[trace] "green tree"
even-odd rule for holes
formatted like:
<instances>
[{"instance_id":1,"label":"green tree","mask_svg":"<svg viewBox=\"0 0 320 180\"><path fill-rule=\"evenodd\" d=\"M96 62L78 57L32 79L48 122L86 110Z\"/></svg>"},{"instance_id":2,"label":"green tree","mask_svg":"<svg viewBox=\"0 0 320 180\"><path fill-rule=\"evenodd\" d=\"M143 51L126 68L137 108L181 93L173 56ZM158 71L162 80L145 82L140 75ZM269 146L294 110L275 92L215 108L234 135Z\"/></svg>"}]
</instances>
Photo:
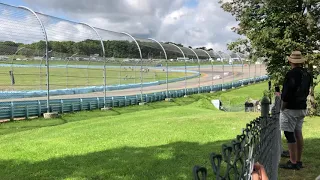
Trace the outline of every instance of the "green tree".
<instances>
[{"instance_id":1,"label":"green tree","mask_svg":"<svg viewBox=\"0 0 320 180\"><path fill-rule=\"evenodd\" d=\"M231 13L239 23L239 27L234 27L233 30L240 35L246 36L250 44L251 52L255 51L253 55L267 58L267 71L276 84L282 84L283 78L287 70L287 57L293 50L299 50L307 56L307 66L311 73L319 73L313 70L313 66L320 66L319 56L313 52L319 48L320 30L320 0L232 0L230 1L221 1L222 7L225 11ZM233 46L232 48L237 48L237 46ZM319 74L315 74L316 78Z\"/></svg>"}]
</instances>

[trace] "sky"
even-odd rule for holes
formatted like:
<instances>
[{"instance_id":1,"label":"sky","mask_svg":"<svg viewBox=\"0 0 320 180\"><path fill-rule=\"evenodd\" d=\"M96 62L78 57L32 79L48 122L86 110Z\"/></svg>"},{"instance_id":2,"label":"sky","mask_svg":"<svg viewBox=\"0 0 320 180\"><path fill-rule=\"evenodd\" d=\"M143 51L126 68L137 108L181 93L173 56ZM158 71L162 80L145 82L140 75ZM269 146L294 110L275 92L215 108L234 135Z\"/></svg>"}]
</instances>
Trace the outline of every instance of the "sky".
<instances>
[{"instance_id":1,"label":"sky","mask_svg":"<svg viewBox=\"0 0 320 180\"><path fill-rule=\"evenodd\" d=\"M120 32L127 32L137 37L146 38L153 38L164 42L168 41L182 44L186 46L199 47L203 46L217 50L227 50L227 44L239 38L240 37L230 29L238 24L231 15L223 11L220 7L218 0L0 0L1 4L2 3L18 6L26 6L38 12L78 22L83 22L99 28Z\"/></svg>"}]
</instances>

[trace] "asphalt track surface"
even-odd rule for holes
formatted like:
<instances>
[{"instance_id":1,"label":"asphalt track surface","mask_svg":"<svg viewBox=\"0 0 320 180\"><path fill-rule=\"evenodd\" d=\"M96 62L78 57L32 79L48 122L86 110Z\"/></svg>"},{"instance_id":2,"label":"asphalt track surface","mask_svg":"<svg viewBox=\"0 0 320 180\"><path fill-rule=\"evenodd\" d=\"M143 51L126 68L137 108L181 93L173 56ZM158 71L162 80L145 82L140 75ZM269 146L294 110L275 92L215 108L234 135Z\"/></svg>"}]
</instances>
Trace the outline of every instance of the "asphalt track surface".
<instances>
[{"instance_id":1,"label":"asphalt track surface","mask_svg":"<svg viewBox=\"0 0 320 180\"><path fill-rule=\"evenodd\" d=\"M248 78L254 78L256 74L256 76L261 76L266 74L265 66L261 65L251 65L250 70L248 66L244 66L242 72L242 66L227 66L224 67L224 74L222 66L214 66L212 71L212 66L201 66L200 70L201 74L200 82L200 86L211 86L213 81L213 85L232 82L233 80L235 81ZM50 99L61 99L82 98L103 97L105 92L94 92L96 93L81 94L67 95L51 96ZM132 89L119 90L111 91L107 91L107 97L114 96L121 96L141 94L141 88L134 88ZM148 87L144 87L142 93L151 93L165 91L167 87L166 83L161 85L152 86ZM169 86L169 90L178 90L185 89L185 81L178 81L180 82L170 83ZM17 101L45 100L46 100L46 97L36 97L32 98L8 99L0 100L0 102ZM199 87L199 78L195 78L187 80L187 88L195 88ZM198 67L187 67L187 70L198 71ZM170 69L175 69L184 70L184 67L170 67ZM216 79L217 77L221 77L221 79Z\"/></svg>"}]
</instances>

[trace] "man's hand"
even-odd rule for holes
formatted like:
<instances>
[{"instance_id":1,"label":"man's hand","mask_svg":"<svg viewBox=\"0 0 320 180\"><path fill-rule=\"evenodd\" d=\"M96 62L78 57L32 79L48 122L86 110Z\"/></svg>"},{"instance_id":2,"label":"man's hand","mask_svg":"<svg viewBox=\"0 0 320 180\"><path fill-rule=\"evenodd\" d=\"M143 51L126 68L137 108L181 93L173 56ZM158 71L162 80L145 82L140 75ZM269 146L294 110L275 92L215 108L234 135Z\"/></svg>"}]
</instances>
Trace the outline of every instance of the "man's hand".
<instances>
[{"instance_id":1,"label":"man's hand","mask_svg":"<svg viewBox=\"0 0 320 180\"><path fill-rule=\"evenodd\" d=\"M252 180L269 180L266 172L264 166L258 163L257 162L254 166L254 169L252 175Z\"/></svg>"}]
</instances>

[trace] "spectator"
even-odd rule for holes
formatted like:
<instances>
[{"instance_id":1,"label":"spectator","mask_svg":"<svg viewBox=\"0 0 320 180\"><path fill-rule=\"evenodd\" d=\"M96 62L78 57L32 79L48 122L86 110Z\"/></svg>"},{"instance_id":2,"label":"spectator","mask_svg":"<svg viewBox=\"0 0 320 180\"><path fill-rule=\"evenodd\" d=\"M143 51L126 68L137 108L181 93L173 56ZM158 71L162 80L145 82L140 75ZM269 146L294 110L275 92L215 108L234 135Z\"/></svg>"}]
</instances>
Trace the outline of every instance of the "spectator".
<instances>
[{"instance_id":1,"label":"spectator","mask_svg":"<svg viewBox=\"0 0 320 180\"><path fill-rule=\"evenodd\" d=\"M286 74L283 86L281 98L282 102L280 116L280 125L281 129L284 133L287 140L290 156L290 160L285 164L280 165L279 168L292 169L299 170L302 166L301 155L302 157L303 142L302 129L304 118L306 115L307 103L306 103L310 88L312 84L312 76L303 68L303 64L305 61L300 51L294 51L288 58L289 62L291 66L291 70Z\"/></svg>"}]
</instances>

